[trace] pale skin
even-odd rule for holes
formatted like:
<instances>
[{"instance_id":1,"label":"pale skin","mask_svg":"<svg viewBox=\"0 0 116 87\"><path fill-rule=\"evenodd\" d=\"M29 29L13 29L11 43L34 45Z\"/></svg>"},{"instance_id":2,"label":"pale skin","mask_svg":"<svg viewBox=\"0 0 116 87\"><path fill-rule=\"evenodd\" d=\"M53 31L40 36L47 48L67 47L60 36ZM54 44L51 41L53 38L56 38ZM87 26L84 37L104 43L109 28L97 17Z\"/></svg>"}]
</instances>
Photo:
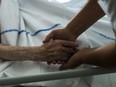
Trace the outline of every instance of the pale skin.
<instances>
[{"instance_id":1,"label":"pale skin","mask_svg":"<svg viewBox=\"0 0 116 87\"><path fill-rule=\"evenodd\" d=\"M68 58L72 55L74 51L73 51L72 47L74 47L77 45L73 42L66 41L60 40L54 40L56 41L51 41L47 43L42 45L43 46L28 47L24 47L10 46L2 45L1 43L0 48L0 58L4 60L8 60L19 61L31 60L32 61L49 61L56 60L60 60ZM66 44L69 43L71 44Z\"/></svg>"},{"instance_id":2,"label":"pale skin","mask_svg":"<svg viewBox=\"0 0 116 87\"><path fill-rule=\"evenodd\" d=\"M76 38L80 35L85 31L98 20L105 15L105 14L97 2L97 0L88 0L88 2L85 6L80 12L81 13L77 14L65 28L59 30L55 30L53 31L49 34L48 34L43 42L45 43L52 39L57 40L55 39L60 39L64 40L73 41L75 42ZM74 68L82 64L89 64L103 67L110 68L108 67L112 68L110 67L116 67L116 42L109 44L108 45L96 48L83 48L78 50L67 62L60 67L61 70L72 68ZM63 35L64 35L65 33L65 37L60 36Z\"/></svg>"},{"instance_id":3,"label":"pale skin","mask_svg":"<svg viewBox=\"0 0 116 87\"><path fill-rule=\"evenodd\" d=\"M76 46L76 44L75 43L71 41L59 40L55 40L53 41L49 41L49 42L44 44L40 46L27 47L11 46L2 44L1 42L0 46L0 59L3 60L23 61L27 60L36 61L47 61L60 60L65 59L70 57L74 52L73 48L77 47ZM0 0L0 4L1 2L1 0ZM0 39L0 43L1 41ZM0 38L1 39L1 36Z\"/></svg>"}]
</instances>

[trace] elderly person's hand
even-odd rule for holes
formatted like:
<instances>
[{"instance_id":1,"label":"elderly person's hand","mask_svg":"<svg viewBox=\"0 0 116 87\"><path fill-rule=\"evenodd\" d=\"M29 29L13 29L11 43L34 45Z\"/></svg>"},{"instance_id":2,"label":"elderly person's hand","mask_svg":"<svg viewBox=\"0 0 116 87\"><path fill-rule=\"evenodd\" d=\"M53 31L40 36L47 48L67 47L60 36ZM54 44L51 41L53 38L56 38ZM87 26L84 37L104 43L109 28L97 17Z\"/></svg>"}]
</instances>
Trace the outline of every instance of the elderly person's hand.
<instances>
[{"instance_id":1,"label":"elderly person's hand","mask_svg":"<svg viewBox=\"0 0 116 87\"><path fill-rule=\"evenodd\" d=\"M50 41L50 40L54 40L58 39L63 40L71 41L75 42L77 37L74 35L72 35L74 34L67 29L68 28L62 28L64 29L60 29L54 30L46 36L45 41L44 39L43 43L46 43ZM59 63L57 64L62 64L66 61L68 60L63 61L65 60L57 60L59 61L53 60L55 61L48 61L48 64L52 64L50 63L54 64ZM75 48L76 50L76 47Z\"/></svg>"},{"instance_id":2,"label":"elderly person's hand","mask_svg":"<svg viewBox=\"0 0 116 87\"><path fill-rule=\"evenodd\" d=\"M40 52L41 50L41 55L40 53L39 57L40 55L44 58L41 60L45 61L43 60L48 61L65 60L72 56L74 52L74 49L72 49L76 47L76 43L71 41L59 40L54 40L52 41L51 41L47 43L46 43L39 47L38 51ZM38 60L38 57L36 57L35 60Z\"/></svg>"},{"instance_id":3,"label":"elderly person's hand","mask_svg":"<svg viewBox=\"0 0 116 87\"><path fill-rule=\"evenodd\" d=\"M24 47L26 46L21 47L17 46L12 46L0 44L0 59L5 60L20 61L30 60L33 61L50 61L63 60L69 58L71 55L72 57L73 52L75 51L72 49L76 47L76 43L75 43L71 41L58 40L54 40L52 41L51 41L40 46L28 46Z\"/></svg>"}]
</instances>

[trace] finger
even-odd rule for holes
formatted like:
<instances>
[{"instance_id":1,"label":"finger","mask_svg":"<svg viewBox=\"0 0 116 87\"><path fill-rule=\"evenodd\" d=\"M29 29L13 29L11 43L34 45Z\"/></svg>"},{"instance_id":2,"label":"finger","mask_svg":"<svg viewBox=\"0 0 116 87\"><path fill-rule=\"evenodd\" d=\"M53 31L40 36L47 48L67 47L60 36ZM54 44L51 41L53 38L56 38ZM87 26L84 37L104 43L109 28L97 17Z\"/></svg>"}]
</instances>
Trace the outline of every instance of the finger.
<instances>
[{"instance_id":1,"label":"finger","mask_svg":"<svg viewBox=\"0 0 116 87\"><path fill-rule=\"evenodd\" d=\"M53 39L54 35L53 31L47 35L43 41L43 43L47 43L48 42L52 39Z\"/></svg>"},{"instance_id":2,"label":"finger","mask_svg":"<svg viewBox=\"0 0 116 87\"><path fill-rule=\"evenodd\" d=\"M77 52L79 49L76 47L72 47L75 52Z\"/></svg>"},{"instance_id":3,"label":"finger","mask_svg":"<svg viewBox=\"0 0 116 87\"><path fill-rule=\"evenodd\" d=\"M57 40L64 46L69 47L77 47L77 43L76 43L72 41L61 40Z\"/></svg>"},{"instance_id":4,"label":"finger","mask_svg":"<svg viewBox=\"0 0 116 87\"><path fill-rule=\"evenodd\" d=\"M63 52L69 53L73 54L71 53L74 53L74 50L72 48L64 47L62 48Z\"/></svg>"},{"instance_id":5,"label":"finger","mask_svg":"<svg viewBox=\"0 0 116 87\"><path fill-rule=\"evenodd\" d=\"M50 65L51 65L51 61L48 61L47 64Z\"/></svg>"},{"instance_id":6,"label":"finger","mask_svg":"<svg viewBox=\"0 0 116 87\"><path fill-rule=\"evenodd\" d=\"M62 61L58 60L57 63L58 64L62 64Z\"/></svg>"},{"instance_id":7,"label":"finger","mask_svg":"<svg viewBox=\"0 0 116 87\"><path fill-rule=\"evenodd\" d=\"M59 57L60 62L61 61L65 61L69 59L72 55L73 54L65 53L60 54L63 55Z\"/></svg>"},{"instance_id":8,"label":"finger","mask_svg":"<svg viewBox=\"0 0 116 87\"><path fill-rule=\"evenodd\" d=\"M56 61L55 60L50 63L55 64L58 62Z\"/></svg>"}]
</instances>

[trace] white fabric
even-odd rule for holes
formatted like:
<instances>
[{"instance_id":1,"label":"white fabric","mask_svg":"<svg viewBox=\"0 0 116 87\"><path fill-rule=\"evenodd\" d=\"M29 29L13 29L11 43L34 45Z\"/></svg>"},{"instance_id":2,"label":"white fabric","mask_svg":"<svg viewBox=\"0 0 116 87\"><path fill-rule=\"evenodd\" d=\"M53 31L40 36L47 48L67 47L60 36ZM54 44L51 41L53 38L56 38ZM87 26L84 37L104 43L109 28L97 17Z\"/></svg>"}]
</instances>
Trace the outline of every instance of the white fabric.
<instances>
[{"instance_id":1,"label":"white fabric","mask_svg":"<svg viewBox=\"0 0 116 87\"><path fill-rule=\"evenodd\" d=\"M115 11L116 7L116 0L99 0L98 2L101 7L105 13L109 16L112 24L112 29L113 27L115 34L116 32L116 9Z\"/></svg>"},{"instance_id":2,"label":"white fabric","mask_svg":"<svg viewBox=\"0 0 116 87\"><path fill-rule=\"evenodd\" d=\"M2 43L17 46L34 46L41 45L42 41L49 32L53 29L61 28L66 26L66 25L72 18L76 13L75 11L80 11L81 7L83 7L82 3L85 4L86 0L81 0L83 1L77 0L73 0L63 5L55 2L52 2L52 0L3 0L0 12L1 14L0 20L2 31L1 35L2 37ZM19 76L31 75L35 74L44 73L55 71L59 70L58 69L59 65L52 65L48 66L46 63L40 62L36 62L28 61L22 62L16 61L18 62L1 62L0 65L0 76L3 77L8 76L6 77ZM110 43L115 41L114 35L112 34L111 25L109 20L107 16L106 16L100 20L95 24L88 30L78 38L79 41L81 46L79 47L88 47L88 46L92 47L96 47ZM35 85L51 87L108 87L115 86L115 77L112 73L111 75L106 75L96 76L93 78L88 77L84 78L80 78L61 80L43 82L26 84L24 85ZM46 30L44 31L40 31L40 30ZM67 9L66 5L67 6L69 7ZM104 82L103 78L104 79L106 80ZM51 27L55 26L54 27L54 28ZM45 29L51 29L49 30Z\"/></svg>"},{"instance_id":3,"label":"white fabric","mask_svg":"<svg viewBox=\"0 0 116 87\"><path fill-rule=\"evenodd\" d=\"M106 14L108 14L108 7L105 1L106 0L98 0L98 2L101 7Z\"/></svg>"},{"instance_id":4,"label":"white fabric","mask_svg":"<svg viewBox=\"0 0 116 87\"><path fill-rule=\"evenodd\" d=\"M70 10L64 6L60 4L53 2L50 3L49 1L45 0L2 0L1 9L1 18L0 16L1 24L1 30L2 44L7 44L15 46L37 46L42 44L42 41L49 32L54 29L58 28L62 28L66 26L66 25L72 18L76 13L75 12ZM1 77L13 77L18 76L33 75L41 73L45 73L55 71L57 71L59 67L59 65L47 65L47 64L43 62L38 62L26 61L22 62L18 61L16 62L1 62L0 64L2 65L0 66L1 74L0 72ZM42 82L37 83L23 84L27 86L30 85L38 86L57 87L75 87L75 85L78 85L80 79L79 78L77 79L71 79L61 80Z\"/></svg>"}]
</instances>

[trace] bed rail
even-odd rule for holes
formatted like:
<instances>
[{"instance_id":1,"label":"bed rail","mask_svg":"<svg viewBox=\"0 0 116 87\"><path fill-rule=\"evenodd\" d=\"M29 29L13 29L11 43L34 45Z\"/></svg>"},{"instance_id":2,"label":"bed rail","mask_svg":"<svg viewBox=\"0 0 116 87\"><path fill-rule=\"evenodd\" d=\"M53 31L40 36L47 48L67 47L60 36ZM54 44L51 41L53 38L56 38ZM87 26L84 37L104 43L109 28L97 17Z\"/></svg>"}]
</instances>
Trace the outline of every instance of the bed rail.
<instances>
[{"instance_id":1,"label":"bed rail","mask_svg":"<svg viewBox=\"0 0 116 87\"><path fill-rule=\"evenodd\" d=\"M1 78L0 81L0 86L12 85L16 85L24 83L36 82L45 81L55 80L62 79L72 78L79 77L89 76L96 75L106 74L111 73L115 73L116 71L116 69L106 69L99 67L95 67L93 68L81 69L67 70L63 71L51 72L43 74L33 75L29 76L15 77L9 77Z\"/></svg>"}]
</instances>

